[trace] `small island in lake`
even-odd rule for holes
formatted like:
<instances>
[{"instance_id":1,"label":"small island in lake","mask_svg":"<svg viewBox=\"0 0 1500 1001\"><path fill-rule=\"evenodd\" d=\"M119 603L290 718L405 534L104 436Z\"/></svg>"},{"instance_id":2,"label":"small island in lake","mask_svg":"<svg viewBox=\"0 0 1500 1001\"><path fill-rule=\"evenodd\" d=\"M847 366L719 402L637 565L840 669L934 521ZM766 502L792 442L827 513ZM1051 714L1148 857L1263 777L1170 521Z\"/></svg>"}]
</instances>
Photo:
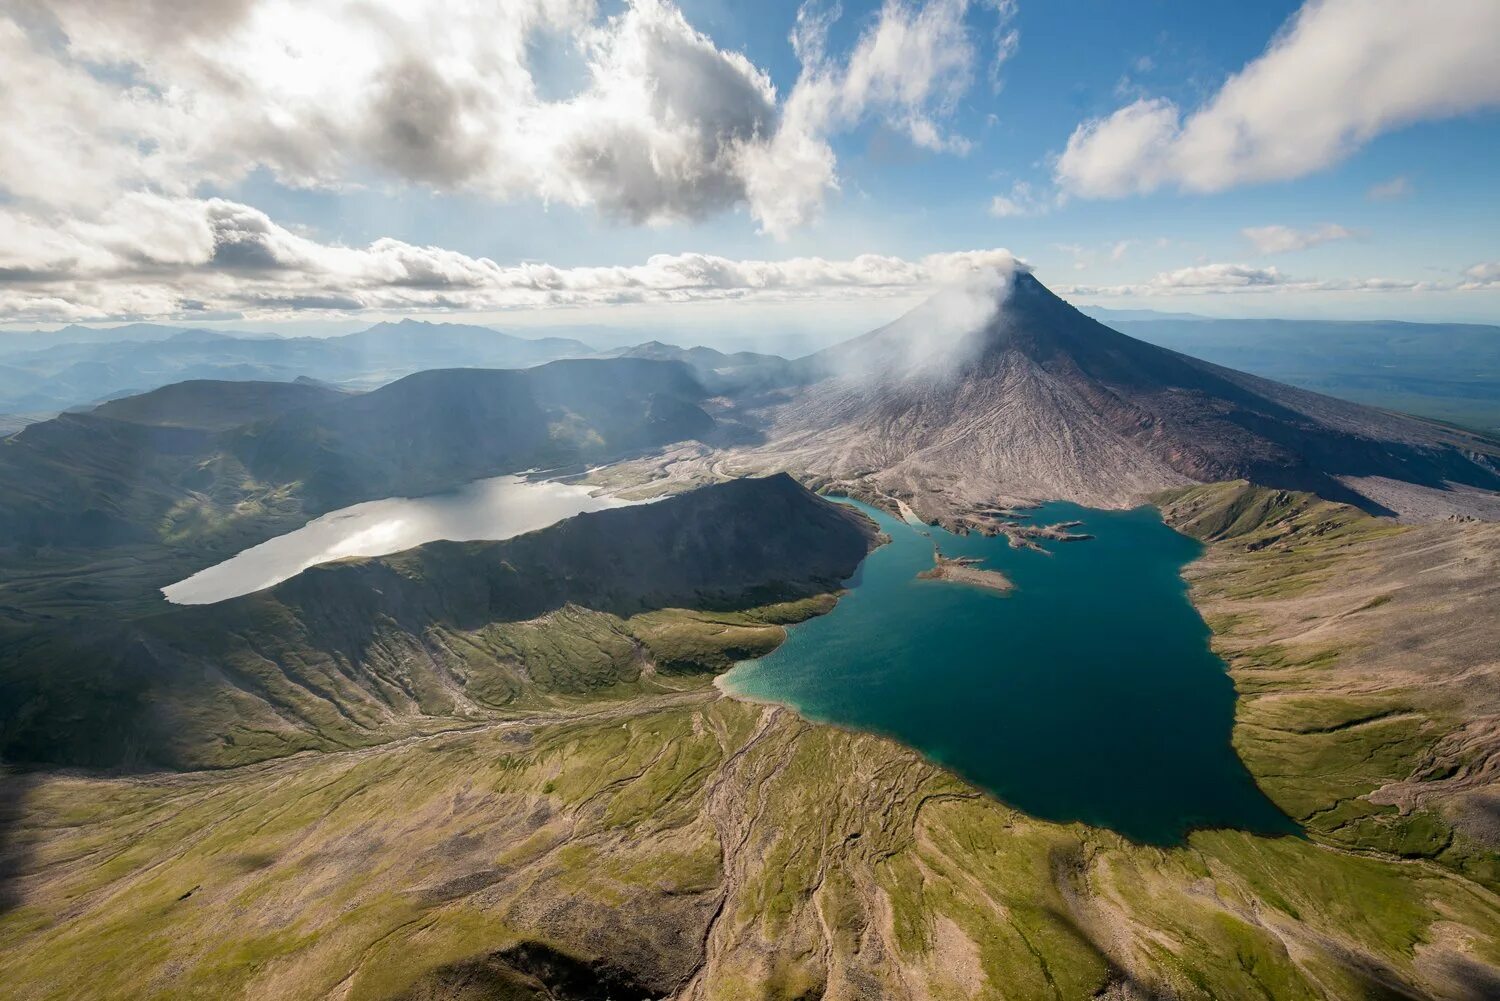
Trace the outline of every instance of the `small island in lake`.
<instances>
[{"instance_id":1,"label":"small island in lake","mask_svg":"<svg viewBox=\"0 0 1500 1001\"><path fill-rule=\"evenodd\" d=\"M930 569L918 573L917 578L927 580L946 580L1004 593L1011 591L1014 585L1004 574L996 570L982 569L977 565L982 561L971 557L946 558L935 548L934 553L935 565Z\"/></svg>"}]
</instances>

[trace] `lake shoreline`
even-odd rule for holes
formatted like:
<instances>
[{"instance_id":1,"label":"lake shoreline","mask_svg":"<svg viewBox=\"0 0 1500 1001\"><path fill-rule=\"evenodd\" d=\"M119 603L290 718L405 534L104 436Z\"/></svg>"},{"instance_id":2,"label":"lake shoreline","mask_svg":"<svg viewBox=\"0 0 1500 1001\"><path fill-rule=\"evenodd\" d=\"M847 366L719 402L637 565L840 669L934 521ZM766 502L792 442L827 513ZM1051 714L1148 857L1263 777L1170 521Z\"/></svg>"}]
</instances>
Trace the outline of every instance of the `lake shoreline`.
<instances>
[{"instance_id":1,"label":"lake shoreline","mask_svg":"<svg viewBox=\"0 0 1500 1001\"><path fill-rule=\"evenodd\" d=\"M892 739L1011 808L1039 819L1104 827L1138 844L1179 845L1194 831L1229 829L1265 834L1295 833L1296 826L1270 801L1240 760L1232 742L1236 692L1208 642L1209 632L1183 587L1182 567L1200 553L1199 544L1166 526L1156 510L1097 511L1059 502L1041 506L1035 515L1055 536L1077 536L1082 519L1097 533L1089 546L1071 546L1072 537L1050 538L1043 553L1012 546L1009 539L911 525L868 505L852 502L875 518L892 542L871 553L839 607L790 630L788 640L767 656L740 663L713 682L719 694L747 703L787 708L808 722ZM934 578L966 587L931 587Z\"/></svg>"}]
</instances>

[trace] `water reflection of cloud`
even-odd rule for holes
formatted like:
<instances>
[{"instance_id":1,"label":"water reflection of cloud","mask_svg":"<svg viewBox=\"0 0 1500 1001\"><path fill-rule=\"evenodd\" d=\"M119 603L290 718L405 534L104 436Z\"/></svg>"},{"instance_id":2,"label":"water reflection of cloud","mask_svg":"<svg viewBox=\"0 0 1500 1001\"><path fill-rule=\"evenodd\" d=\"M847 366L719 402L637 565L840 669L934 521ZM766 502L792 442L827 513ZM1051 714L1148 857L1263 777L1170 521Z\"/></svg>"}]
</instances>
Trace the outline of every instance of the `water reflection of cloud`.
<instances>
[{"instance_id":1,"label":"water reflection of cloud","mask_svg":"<svg viewBox=\"0 0 1500 1001\"><path fill-rule=\"evenodd\" d=\"M354 557L381 555L405 548L401 541L407 537L408 520L402 518L393 518L376 523L337 540L325 549L306 558L299 569L305 569L319 563Z\"/></svg>"},{"instance_id":2,"label":"water reflection of cloud","mask_svg":"<svg viewBox=\"0 0 1500 1001\"><path fill-rule=\"evenodd\" d=\"M417 498L392 498L362 503L324 515L299 529L256 546L163 589L164 595L173 603L196 604L215 602L269 587L315 565L345 558L381 556L439 539L459 541L500 540L543 528L578 513L628 505L634 502L596 495L590 487L549 482L530 482L514 475L477 481L449 494Z\"/></svg>"}]
</instances>

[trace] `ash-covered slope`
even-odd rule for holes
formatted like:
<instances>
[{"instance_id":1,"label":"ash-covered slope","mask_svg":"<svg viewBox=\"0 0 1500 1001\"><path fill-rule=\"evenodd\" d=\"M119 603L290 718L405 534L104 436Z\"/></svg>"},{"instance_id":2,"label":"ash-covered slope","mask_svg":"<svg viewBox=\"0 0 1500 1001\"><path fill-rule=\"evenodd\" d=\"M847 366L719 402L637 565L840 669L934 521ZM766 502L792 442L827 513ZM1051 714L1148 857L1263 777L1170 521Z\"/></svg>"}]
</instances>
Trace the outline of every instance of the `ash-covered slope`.
<instances>
[{"instance_id":1,"label":"ash-covered slope","mask_svg":"<svg viewBox=\"0 0 1500 1001\"><path fill-rule=\"evenodd\" d=\"M1172 485L1244 478L1270 486L1304 489L1374 511L1420 518L1455 514L1500 515L1500 443L1472 433L1307 392L1210 364L1121 335L1067 305L1028 273L1018 272L996 292L943 292L889 326L806 359L803 385L758 412L769 441L751 456L822 477L850 481L868 489L927 501L929 507L1055 498L1113 507L1136 502L1144 492Z\"/></svg>"}]
</instances>

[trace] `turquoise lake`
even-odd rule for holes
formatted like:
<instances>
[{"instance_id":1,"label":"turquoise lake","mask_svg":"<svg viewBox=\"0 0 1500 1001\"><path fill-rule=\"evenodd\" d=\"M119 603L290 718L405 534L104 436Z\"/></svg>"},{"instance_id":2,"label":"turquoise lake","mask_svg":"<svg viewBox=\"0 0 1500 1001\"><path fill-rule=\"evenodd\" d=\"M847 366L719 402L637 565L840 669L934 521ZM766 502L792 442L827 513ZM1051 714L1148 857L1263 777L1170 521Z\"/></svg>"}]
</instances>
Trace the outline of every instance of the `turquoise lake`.
<instances>
[{"instance_id":1,"label":"turquoise lake","mask_svg":"<svg viewBox=\"0 0 1500 1001\"><path fill-rule=\"evenodd\" d=\"M740 664L722 680L727 691L792 707L810 719L881 733L900 740L1020 810L1054 821L1084 821L1150 844L1174 844L1195 827L1229 827L1264 833L1293 833L1297 829L1260 791L1230 745L1235 693L1223 664L1208 648L1209 631L1188 599L1180 570L1200 553L1199 544L1165 526L1153 508L1103 512L1056 502L1027 512L1034 524L1079 520L1094 540L1046 544L1048 553L1011 549L1004 537L957 536L936 528L910 525L858 504L892 539L869 556L833 612L791 628L787 642L768 657ZM935 542L945 555L975 557L1010 578L1016 590L1002 594L954 582L917 579L917 573L932 566Z\"/></svg>"}]
</instances>

